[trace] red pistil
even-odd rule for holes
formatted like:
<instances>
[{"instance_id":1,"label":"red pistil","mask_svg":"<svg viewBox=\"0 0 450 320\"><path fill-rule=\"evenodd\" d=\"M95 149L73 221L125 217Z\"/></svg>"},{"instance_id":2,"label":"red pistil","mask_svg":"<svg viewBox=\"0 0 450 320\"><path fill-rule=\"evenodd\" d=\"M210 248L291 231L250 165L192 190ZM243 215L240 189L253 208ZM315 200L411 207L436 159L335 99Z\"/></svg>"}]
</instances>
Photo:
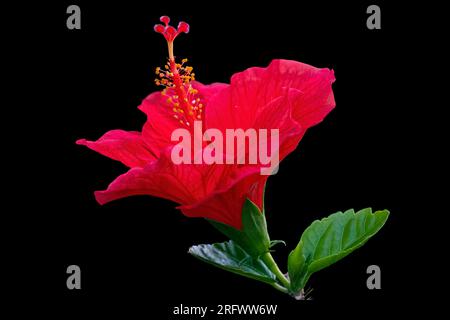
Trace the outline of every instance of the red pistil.
<instances>
[{"instance_id":1,"label":"red pistil","mask_svg":"<svg viewBox=\"0 0 450 320\"><path fill-rule=\"evenodd\" d=\"M170 19L168 16L162 16L161 18L160 16L160 21L166 25L157 24L154 26L154 30L158 33L159 33L163 34L168 43L169 42L173 42L174 39L181 33L188 33L189 31L189 26L190 25L185 22L180 22L177 29L176 29L172 26L169 25Z\"/></svg>"},{"instance_id":2,"label":"red pistil","mask_svg":"<svg viewBox=\"0 0 450 320\"><path fill-rule=\"evenodd\" d=\"M169 59L168 63L165 67L166 71L162 71L160 67L156 69L156 74L160 77L155 80L157 85L162 85L166 87L162 94L168 96L168 100L173 106L174 118L178 119L180 123L190 126L193 121L202 119L203 105L197 95L197 91L191 86L190 81L194 79L195 74L191 72L193 67L183 66L187 59L183 59L182 64L176 63L173 51L173 43L175 38L181 33L189 33L189 25L185 22L179 22L177 29L169 25L170 19L168 16L163 16L159 19L164 25L158 24L154 26L154 30L164 36L167 42L169 55Z\"/></svg>"}]
</instances>

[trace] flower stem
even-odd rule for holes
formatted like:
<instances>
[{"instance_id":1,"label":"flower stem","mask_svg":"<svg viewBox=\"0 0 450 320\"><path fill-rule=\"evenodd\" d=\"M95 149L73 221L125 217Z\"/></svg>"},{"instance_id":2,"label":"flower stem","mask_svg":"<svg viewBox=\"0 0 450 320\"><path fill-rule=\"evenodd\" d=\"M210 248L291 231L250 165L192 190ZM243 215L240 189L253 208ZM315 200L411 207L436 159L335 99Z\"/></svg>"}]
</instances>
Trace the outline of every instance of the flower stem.
<instances>
[{"instance_id":1,"label":"flower stem","mask_svg":"<svg viewBox=\"0 0 450 320\"><path fill-rule=\"evenodd\" d=\"M290 283L289 281L284 275L281 271L270 253L269 251L262 256L261 257L261 258L265 263L270 270L274 273L276 277L283 286L284 286L288 291L290 287Z\"/></svg>"},{"instance_id":2,"label":"flower stem","mask_svg":"<svg viewBox=\"0 0 450 320\"><path fill-rule=\"evenodd\" d=\"M282 286L277 283L273 283L272 285L271 283L272 287L273 287L277 290L287 294L289 294L289 290Z\"/></svg>"}]
</instances>

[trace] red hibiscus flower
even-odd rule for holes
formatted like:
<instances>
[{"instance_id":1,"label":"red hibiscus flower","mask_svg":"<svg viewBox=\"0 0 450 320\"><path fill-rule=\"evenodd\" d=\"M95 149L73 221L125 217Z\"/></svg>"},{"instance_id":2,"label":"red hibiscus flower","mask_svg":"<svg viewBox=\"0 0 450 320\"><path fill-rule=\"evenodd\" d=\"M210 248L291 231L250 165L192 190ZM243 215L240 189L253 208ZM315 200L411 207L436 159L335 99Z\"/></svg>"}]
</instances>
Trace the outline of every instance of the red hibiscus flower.
<instances>
[{"instance_id":1,"label":"red hibiscus flower","mask_svg":"<svg viewBox=\"0 0 450 320\"><path fill-rule=\"evenodd\" d=\"M264 185L268 175L261 175L261 165L236 163L230 164L175 164L171 157L171 152L178 141L172 141L172 133L181 127L193 132L193 121L201 121L203 129L214 128L225 134L227 129L279 129L279 160L294 150L307 129L321 121L335 106L331 85L334 80L333 72L328 69L320 69L299 62L286 60L273 60L267 68L254 67L233 75L230 84L215 83L207 86L195 81L192 68L185 65L186 59L177 64L173 52L173 42L178 34L189 31L189 25L181 21L177 30L169 25L169 18L164 16L160 20L166 25L155 25L155 31L163 34L168 43L169 59L165 67L156 69L157 78L156 83L165 87L163 91L151 93L138 108L148 116L141 133L116 130L108 132L95 142L82 139L76 142L120 162L131 168L128 172L115 179L106 190L94 192L96 199L101 204L132 195L150 195L164 198L179 204L178 208L187 216L208 218L240 229L242 205L247 197L262 210ZM202 142L202 150L208 146L208 142Z\"/></svg>"}]
</instances>

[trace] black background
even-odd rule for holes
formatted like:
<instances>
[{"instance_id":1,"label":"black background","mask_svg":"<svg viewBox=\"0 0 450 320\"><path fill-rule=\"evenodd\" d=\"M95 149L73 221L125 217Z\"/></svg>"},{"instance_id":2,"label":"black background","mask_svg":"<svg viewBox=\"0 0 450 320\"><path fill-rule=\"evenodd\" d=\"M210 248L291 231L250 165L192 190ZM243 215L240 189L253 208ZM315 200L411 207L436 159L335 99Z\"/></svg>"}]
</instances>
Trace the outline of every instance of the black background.
<instances>
[{"instance_id":1,"label":"black background","mask_svg":"<svg viewBox=\"0 0 450 320\"><path fill-rule=\"evenodd\" d=\"M46 297L43 306L61 317L91 313L113 315L120 311L140 314L148 318L165 319L178 304L214 306L218 304L279 304L278 320L331 312L344 316L356 305L365 307L371 314L383 312L385 306L396 305L406 296L415 295L410 275L411 258L404 252L409 240L407 216L411 219L419 214L410 206L417 196L414 185L421 173L411 174L414 145L421 142L410 129L415 126L409 112L413 106L404 99L405 85L414 81L406 72L411 65L404 50L412 35L405 22L405 9L379 2L382 12L382 30L368 30L366 8L373 2L333 3L278 2L246 6L238 2L123 2L119 3L72 1L26 9L36 27L23 34L31 39L22 47L29 60L21 68L22 81L30 86L26 100L27 156L21 159L28 167L33 183L25 188L18 182L19 195L27 192L27 200L16 200L23 209L15 216L26 236L26 263L19 264L22 275L16 286L21 294L29 293L36 298ZM159 89L153 84L155 66L164 65L167 48L161 36L153 32L153 26L163 14L169 15L175 24L182 19L191 25L191 33L178 37L175 48L177 57L188 57L200 82L228 82L232 74L252 66L266 66L274 58L292 59L335 70L336 81L333 86L337 106L322 123L308 131L296 151L282 162L279 173L269 179L266 194L267 218L272 239L285 239L287 247L279 246L274 256L283 269L289 251L294 248L303 230L313 221L340 210L355 208L390 209L391 215L385 227L361 249L333 266L314 275L308 285L313 288L312 301L298 302L266 285L216 269L189 256L186 251L191 245L225 240L206 221L184 217L167 201L150 197L132 197L101 206L95 202L93 191L105 189L116 176L127 171L123 165L75 144L80 137L94 140L110 129L140 130L146 117L136 108L147 94ZM66 289L66 267L72 264L80 265L82 272L82 290ZM77 3L81 8L82 30L66 29L66 7ZM368 290L366 268L372 264L380 265L382 273L382 290ZM35 266L35 285L30 287L26 275L31 264Z\"/></svg>"}]
</instances>

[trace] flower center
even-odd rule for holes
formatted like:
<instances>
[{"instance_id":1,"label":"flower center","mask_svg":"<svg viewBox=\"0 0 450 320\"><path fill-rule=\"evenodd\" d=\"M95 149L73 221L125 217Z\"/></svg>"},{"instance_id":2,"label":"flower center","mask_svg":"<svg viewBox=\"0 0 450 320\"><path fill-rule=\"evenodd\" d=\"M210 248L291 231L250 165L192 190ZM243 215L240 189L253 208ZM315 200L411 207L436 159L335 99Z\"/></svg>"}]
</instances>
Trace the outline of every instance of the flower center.
<instances>
[{"instance_id":1,"label":"flower center","mask_svg":"<svg viewBox=\"0 0 450 320\"><path fill-rule=\"evenodd\" d=\"M195 120L202 120L203 116L203 105L198 95L198 91L192 87L191 81L195 80L195 75L192 67L185 65L188 59L182 59L181 63L177 63L174 54L174 48L173 44L176 37L181 33L189 33L189 25L185 22L180 22L177 29L169 25L170 19L168 16L163 16L159 19L165 25L159 24L154 26L155 32L160 33L165 37L168 47L168 61L164 68L157 67L155 71L157 76L155 83L164 87L162 94L167 97L167 102L171 105L173 113L173 117L182 124L190 127Z\"/></svg>"}]
</instances>

